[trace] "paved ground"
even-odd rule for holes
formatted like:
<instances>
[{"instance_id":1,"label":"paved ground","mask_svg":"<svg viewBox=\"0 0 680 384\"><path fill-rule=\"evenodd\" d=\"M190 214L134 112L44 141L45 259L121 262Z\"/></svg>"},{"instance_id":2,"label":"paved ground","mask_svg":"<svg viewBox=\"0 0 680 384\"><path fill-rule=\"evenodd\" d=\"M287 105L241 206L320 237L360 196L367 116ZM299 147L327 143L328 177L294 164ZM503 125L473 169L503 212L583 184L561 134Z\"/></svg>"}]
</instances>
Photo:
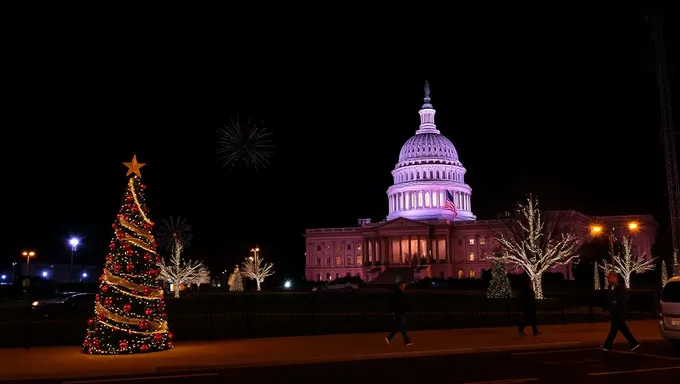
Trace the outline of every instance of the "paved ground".
<instances>
[{"instance_id":1,"label":"paved ground","mask_svg":"<svg viewBox=\"0 0 680 384\"><path fill-rule=\"evenodd\" d=\"M473 354L442 355L332 363L226 369L213 369L173 374L160 372L156 375L113 378L83 379L48 381L31 381L37 384L83 384L87 383L118 384L127 383L162 384L254 383L290 382L303 383L374 383L378 380L394 383L409 383L429 377L436 381L450 383L530 383L534 382L565 383L569 382L588 383L640 383L649 382L668 383L675 382L680 374L680 356L667 342L657 341L646 343L635 353L627 352L624 345L619 344L613 352L607 353L592 347L528 350Z\"/></svg>"},{"instance_id":2,"label":"paved ground","mask_svg":"<svg viewBox=\"0 0 680 384\"><path fill-rule=\"evenodd\" d=\"M606 324L578 324L542 327L543 336L517 336L515 328L499 328L412 332L417 344L406 349L397 339L393 347L386 346L380 333L223 341L210 343L181 343L173 350L160 353L120 356L89 356L81 354L77 348L0 349L0 381L22 379L37 383L39 379L70 378L75 379L41 381L47 383L114 383L119 382L160 383L279 382L293 378L297 382L344 382L348 380L371 382L378 378L400 382L447 374L452 382L478 382L519 378L536 380L548 378L586 381L596 379L605 382L611 378L621 380L621 374L605 373L623 370L643 370L629 374L643 375L646 380L661 379L669 375L680 375L680 357L668 344L660 340L654 321L630 322L631 328L644 346L634 354L619 352L608 354L594 349L606 334ZM109 377L125 374L126 380L92 379ZM625 344L619 344L618 349L625 350ZM156 379L140 377L152 374Z\"/></svg>"}]
</instances>

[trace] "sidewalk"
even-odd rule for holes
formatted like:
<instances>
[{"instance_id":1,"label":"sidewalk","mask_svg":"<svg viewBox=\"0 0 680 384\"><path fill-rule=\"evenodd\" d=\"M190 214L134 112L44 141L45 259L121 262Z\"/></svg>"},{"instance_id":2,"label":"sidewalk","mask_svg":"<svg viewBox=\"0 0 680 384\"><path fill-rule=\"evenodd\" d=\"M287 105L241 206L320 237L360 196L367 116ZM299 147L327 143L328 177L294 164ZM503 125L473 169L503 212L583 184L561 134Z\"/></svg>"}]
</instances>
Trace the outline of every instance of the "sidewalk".
<instances>
[{"instance_id":1,"label":"sidewalk","mask_svg":"<svg viewBox=\"0 0 680 384\"><path fill-rule=\"evenodd\" d=\"M542 336L518 336L515 327L424 331L415 331L410 333L416 344L407 348L403 346L400 334L394 339L392 348L385 344L384 334L354 334L199 342L178 343L173 350L149 354L110 356L93 356L82 354L79 347L57 347L22 349L0 349L0 380L51 378L75 378L120 375L144 374L193 370L206 370L223 367L299 364L446 354L462 354L508 350L589 346L599 345L607 335L609 323L583 323L579 324L541 326ZM655 320L629 322L631 330L641 342L661 339Z\"/></svg>"}]
</instances>

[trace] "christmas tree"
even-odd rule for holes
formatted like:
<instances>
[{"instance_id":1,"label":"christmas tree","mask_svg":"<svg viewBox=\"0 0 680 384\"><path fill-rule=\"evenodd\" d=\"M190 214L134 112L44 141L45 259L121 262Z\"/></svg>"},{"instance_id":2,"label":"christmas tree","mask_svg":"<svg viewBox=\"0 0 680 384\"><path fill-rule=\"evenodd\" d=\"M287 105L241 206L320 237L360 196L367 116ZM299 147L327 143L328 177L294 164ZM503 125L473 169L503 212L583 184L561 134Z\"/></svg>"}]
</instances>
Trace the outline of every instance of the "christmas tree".
<instances>
[{"instance_id":1,"label":"christmas tree","mask_svg":"<svg viewBox=\"0 0 680 384\"><path fill-rule=\"evenodd\" d=\"M666 260L662 260L661 265L661 278L662 286L663 288L666 284L668 279L667 267L665 261Z\"/></svg>"},{"instance_id":2,"label":"christmas tree","mask_svg":"<svg viewBox=\"0 0 680 384\"><path fill-rule=\"evenodd\" d=\"M500 299L513 297L513 293L510 286L510 282L505 267L505 263L500 260L495 260L491 272L491 279L489 287L487 291L487 298Z\"/></svg>"},{"instance_id":3,"label":"christmas tree","mask_svg":"<svg viewBox=\"0 0 680 384\"><path fill-rule=\"evenodd\" d=\"M95 297L95 309L94 317L88 320L88 328L86 337L83 343L83 352L90 354L130 354L165 350L173 347L172 336L169 332L164 309L163 291L161 283L158 279L159 271L157 264L161 259L156 252L156 242L152 233L154 222L147 217L148 211L144 198L145 185L141 183L140 168L146 164L137 162L135 155L130 163L122 163L129 168L127 172L128 179L123 200L115 221L112 225L114 234L100 280L99 292Z\"/></svg>"},{"instance_id":4,"label":"christmas tree","mask_svg":"<svg viewBox=\"0 0 680 384\"><path fill-rule=\"evenodd\" d=\"M238 292L242 292L243 290L243 285L241 272L239 269L238 264L230 275L228 280L229 290L229 291Z\"/></svg>"},{"instance_id":5,"label":"christmas tree","mask_svg":"<svg viewBox=\"0 0 680 384\"><path fill-rule=\"evenodd\" d=\"M594 289L597 290L601 290L600 278L598 269L598 265L596 261L594 264Z\"/></svg>"}]
</instances>

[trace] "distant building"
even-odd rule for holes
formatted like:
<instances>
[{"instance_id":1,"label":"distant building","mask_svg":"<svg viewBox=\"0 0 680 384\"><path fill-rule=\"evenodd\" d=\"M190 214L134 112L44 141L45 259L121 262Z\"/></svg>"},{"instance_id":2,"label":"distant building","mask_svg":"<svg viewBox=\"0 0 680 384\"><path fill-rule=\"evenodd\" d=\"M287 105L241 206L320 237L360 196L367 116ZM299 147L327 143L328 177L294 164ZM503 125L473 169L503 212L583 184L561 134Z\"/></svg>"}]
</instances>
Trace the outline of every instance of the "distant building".
<instances>
[{"instance_id":1,"label":"distant building","mask_svg":"<svg viewBox=\"0 0 680 384\"><path fill-rule=\"evenodd\" d=\"M420 128L402 147L397 164L392 172L394 183L388 190L388 214L386 222L373 223L368 219L360 219L358 227L306 229L306 279L315 281L328 280L349 276L358 276L367 281L393 282L396 277L411 280L426 278L480 278L483 269L490 269L492 262L485 258L495 246L493 236L505 226L498 220L477 220L472 212L471 187L465 183L464 177L466 172L451 141L440 133L435 124L435 112L429 96L429 88L426 84L424 103L420 112ZM573 227L585 230L594 222L625 229L628 221L636 221L640 226L633 242L637 252L650 256L658 225L651 215L590 217L575 211L564 211ZM549 272L562 272L567 279L572 279L571 265L557 267ZM447 208L447 193L452 199L458 214ZM617 237L626 234L616 230Z\"/></svg>"}]
</instances>

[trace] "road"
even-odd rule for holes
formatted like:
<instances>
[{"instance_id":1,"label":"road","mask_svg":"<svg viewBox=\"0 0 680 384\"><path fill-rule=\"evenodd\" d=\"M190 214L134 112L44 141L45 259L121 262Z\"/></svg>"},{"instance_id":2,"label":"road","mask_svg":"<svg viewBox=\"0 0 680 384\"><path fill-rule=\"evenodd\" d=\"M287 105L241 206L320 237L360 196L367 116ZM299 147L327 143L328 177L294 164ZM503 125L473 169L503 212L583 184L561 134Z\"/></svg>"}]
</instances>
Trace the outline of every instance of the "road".
<instances>
[{"instance_id":1,"label":"road","mask_svg":"<svg viewBox=\"0 0 680 384\"><path fill-rule=\"evenodd\" d=\"M675 382L680 374L680 354L664 341L644 343L636 352L627 352L625 344L616 344L614 352L608 353L592 347L510 351L487 353L427 356L304 365L219 369L179 373L161 372L153 376L130 376L119 378L109 378L62 380L31 380L37 384L81 384L90 383L113 384L147 384L270 383L285 382L308 383L374 383L378 381L396 383L410 383L425 380L452 383L532 383L536 382L557 383L567 382L590 383L638 383L645 382L668 383ZM396 345L391 349L406 351L405 347ZM13 381L7 383L25 383L28 381Z\"/></svg>"}]
</instances>

